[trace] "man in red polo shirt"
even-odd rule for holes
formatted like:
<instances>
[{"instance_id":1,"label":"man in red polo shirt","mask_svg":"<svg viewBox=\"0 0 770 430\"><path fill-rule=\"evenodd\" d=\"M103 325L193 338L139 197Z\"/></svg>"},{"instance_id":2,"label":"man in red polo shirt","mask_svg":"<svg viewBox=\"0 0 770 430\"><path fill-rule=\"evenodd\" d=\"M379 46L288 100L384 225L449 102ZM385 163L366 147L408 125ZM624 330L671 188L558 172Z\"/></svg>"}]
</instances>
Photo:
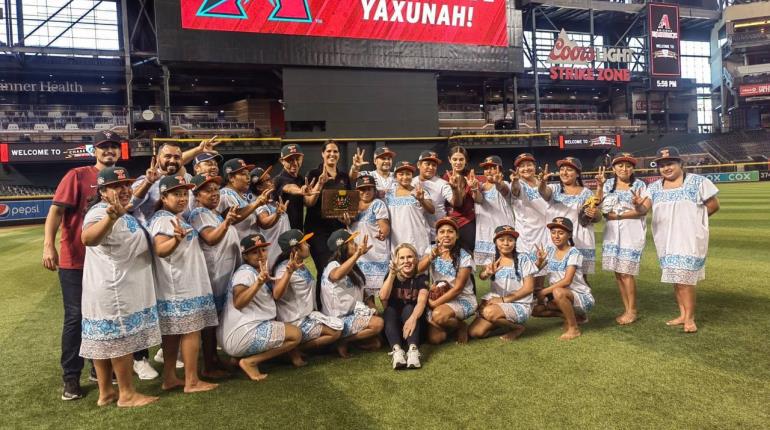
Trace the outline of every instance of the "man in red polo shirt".
<instances>
[{"instance_id":1,"label":"man in red polo shirt","mask_svg":"<svg viewBox=\"0 0 770 430\"><path fill-rule=\"evenodd\" d=\"M81 339L81 301L83 268L85 256L85 247L81 241L81 229L89 199L96 194L97 175L100 170L115 165L120 155L120 136L110 131L101 131L93 137L96 165L73 168L68 171L57 187L46 221L42 263L46 269L54 271L58 269L64 305L64 321L62 335L62 347L61 362L64 384L62 400L72 400L82 398L83 394L79 382L84 360L79 354ZM61 227L60 254L56 251L55 240L60 225Z\"/></svg>"}]
</instances>

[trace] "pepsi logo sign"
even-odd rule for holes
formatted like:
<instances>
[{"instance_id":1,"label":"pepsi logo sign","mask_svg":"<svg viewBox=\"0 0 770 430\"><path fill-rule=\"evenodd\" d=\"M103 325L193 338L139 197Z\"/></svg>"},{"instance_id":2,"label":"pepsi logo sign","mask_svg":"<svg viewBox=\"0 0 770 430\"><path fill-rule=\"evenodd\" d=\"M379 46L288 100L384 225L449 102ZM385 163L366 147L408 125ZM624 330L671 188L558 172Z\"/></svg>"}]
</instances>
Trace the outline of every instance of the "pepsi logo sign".
<instances>
[{"instance_id":1,"label":"pepsi logo sign","mask_svg":"<svg viewBox=\"0 0 770 430\"><path fill-rule=\"evenodd\" d=\"M0 203L0 218L4 218L8 216L10 213L10 208L8 205Z\"/></svg>"}]
</instances>

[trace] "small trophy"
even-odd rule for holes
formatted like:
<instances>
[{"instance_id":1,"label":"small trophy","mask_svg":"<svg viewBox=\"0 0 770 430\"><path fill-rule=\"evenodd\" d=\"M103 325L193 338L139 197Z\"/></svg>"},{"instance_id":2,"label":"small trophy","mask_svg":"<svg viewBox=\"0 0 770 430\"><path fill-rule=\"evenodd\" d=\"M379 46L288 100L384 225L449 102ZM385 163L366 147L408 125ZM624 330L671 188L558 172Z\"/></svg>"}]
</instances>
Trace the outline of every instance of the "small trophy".
<instances>
[{"instance_id":1,"label":"small trophy","mask_svg":"<svg viewBox=\"0 0 770 430\"><path fill-rule=\"evenodd\" d=\"M358 214L359 200L360 196L357 190L333 189L329 190L323 190L321 197L322 201L321 212L323 218L339 219L343 219L345 212L352 220Z\"/></svg>"}]
</instances>

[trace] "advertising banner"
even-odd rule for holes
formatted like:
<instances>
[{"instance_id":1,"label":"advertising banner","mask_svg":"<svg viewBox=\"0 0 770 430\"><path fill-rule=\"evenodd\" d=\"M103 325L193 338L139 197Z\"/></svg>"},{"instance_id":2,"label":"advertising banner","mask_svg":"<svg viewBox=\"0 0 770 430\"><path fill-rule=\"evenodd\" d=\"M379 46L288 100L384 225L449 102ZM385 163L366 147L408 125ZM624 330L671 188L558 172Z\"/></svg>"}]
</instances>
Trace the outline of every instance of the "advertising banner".
<instances>
[{"instance_id":1,"label":"advertising banner","mask_svg":"<svg viewBox=\"0 0 770 430\"><path fill-rule=\"evenodd\" d=\"M0 225L13 221L17 221L43 219L46 217L51 205L51 200L15 200L13 201L0 201Z\"/></svg>"},{"instance_id":2,"label":"advertising banner","mask_svg":"<svg viewBox=\"0 0 770 430\"><path fill-rule=\"evenodd\" d=\"M621 64L631 63L634 52L633 49L625 47L583 47L572 41L566 31L562 28L546 61L555 65L549 68L550 80L605 81L612 81L629 82L631 78L630 70ZM592 67L596 64L614 64L618 67Z\"/></svg>"},{"instance_id":3,"label":"advertising banner","mask_svg":"<svg viewBox=\"0 0 770 430\"><path fill-rule=\"evenodd\" d=\"M652 3L648 7L648 23L651 46L650 53L650 77L677 77L681 76L680 45L679 7L675 5Z\"/></svg>"},{"instance_id":4,"label":"advertising banner","mask_svg":"<svg viewBox=\"0 0 770 430\"><path fill-rule=\"evenodd\" d=\"M762 181L770 181L770 171L763 171L759 172L759 180Z\"/></svg>"},{"instance_id":5,"label":"advertising banner","mask_svg":"<svg viewBox=\"0 0 770 430\"><path fill-rule=\"evenodd\" d=\"M81 161L88 162L94 160L94 146L90 144L64 143L40 143L8 144L0 143L0 163L24 163L45 162L68 161ZM120 156L121 160L127 160L129 157L129 146L127 142L122 142Z\"/></svg>"},{"instance_id":6,"label":"advertising banner","mask_svg":"<svg viewBox=\"0 0 770 430\"><path fill-rule=\"evenodd\" d=\"M181 0L181 11L182 27L186 29L342 38L494 46L508 46L506 0L284 0Z\"/></svg>"},{"instance_id":7,"label":"advertising banner","mask_svg":"<svg viewBox=\"0 0 770 430\"><path fill-rule=\"evenodd\" d=\"M759 96L766 95L770 95L770 83L766 83L762 84L755 84L739 85L739 95L742 97Z\"/></svg>"},{"instance_id":8,"label":"advertising banner","mask_svg":"<svg viewBox=\"0 0 770 430\"><path fill-rule=\"evenodd\" d=\"M598 148L614 146L620 148L621 146L621 135L603 135L589 136L559 135L559 147L562 149Z\"/></svg>"},{"instance_id":9,"label":"advertising banner","mask_svg":"<svg viewBox=\"0 0 770 430\"><path fill-rule=\"evenodd\" d=\"M748 171L744 172L716 173L707 173L701 174L706 177L715 183L740 182L756 182L760 180L760 176L758 171Z\"/></svg>"}]
</instances>

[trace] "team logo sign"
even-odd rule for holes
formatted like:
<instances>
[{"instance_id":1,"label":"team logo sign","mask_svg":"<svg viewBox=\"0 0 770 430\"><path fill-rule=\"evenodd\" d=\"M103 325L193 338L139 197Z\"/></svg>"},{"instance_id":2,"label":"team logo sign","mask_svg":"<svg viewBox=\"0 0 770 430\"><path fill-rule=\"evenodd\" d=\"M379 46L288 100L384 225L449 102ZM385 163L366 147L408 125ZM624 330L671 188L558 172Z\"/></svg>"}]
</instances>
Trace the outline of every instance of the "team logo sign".
<instances>
[{"instance_id":1,"label":"team logo sign","mask_svg":"<svg viewBox=\"0 0 770 430\"><path fill-rule=\"evenodd\" d=\"M8 205L0 203L0 218L4 218L8 216L10 212L10 208Z\"/></svg>"},{"instance_id":2,"label":"team logo sign","mask_svg":"<svg viewBox=\"0 0 770 430\"><path fill-rule=\"evenodd\" d=\"M273 9L267 21L312 22L312 18L309 6L307 0L253 0L256 1L262 1L269 4ZM203 17L245 19L249 18L244 8L244 3L249 3L250 0L203 0L196 15Z\"/></svg>"}]
</instances>

